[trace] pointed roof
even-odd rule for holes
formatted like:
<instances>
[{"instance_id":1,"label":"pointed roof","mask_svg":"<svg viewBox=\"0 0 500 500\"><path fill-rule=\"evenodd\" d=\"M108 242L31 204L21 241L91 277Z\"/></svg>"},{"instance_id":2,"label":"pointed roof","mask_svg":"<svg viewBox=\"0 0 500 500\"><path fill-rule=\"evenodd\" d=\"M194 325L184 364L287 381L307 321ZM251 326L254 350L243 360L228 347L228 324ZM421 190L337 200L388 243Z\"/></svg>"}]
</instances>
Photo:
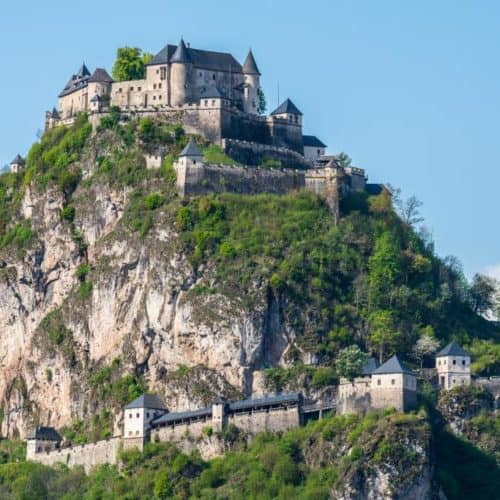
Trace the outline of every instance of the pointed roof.
<instances>
[{"instance_id":1,"label":"pointed roof","mask_svg":"<svg viewBox=\"0 0 500 500\"><path fill-rule=\"evenodd\" d=\"M436 354L436 357L447 356L470 356L470 354L466 352L463 348L454 341L453 341L449 343L449 344Z\"/></svg>"},{"instance_id":2,"label":"pointed roof","mask_svg":"<svg viewBox=\"0 0 500 500\"><path fill-rule=\"evenodd\" d=\"M288 97L282 104L271 113L271 115L290 114L302 115L302 113Z\"/></svg>"},{"instance_id":3,"label":"pointed roof","mask_svg":"<svg viewBox=\"0 0 500 500\"><path fill-rule=\"evenodd\" d=\"M404 373L414 375L414 373L401 361L399 359L397 355L396 354L371 373L376 374L391 374Z\"/></svg>"},{"instance_id":4,"label":"pointed roof","mask_svg":"<svg viewBox=\"0 0 500 500\"><path fill-rule=\"evenodd\" d=\"M326 148L327 146L320 140L315 136L311 135L303 135L303 144L306 148L307 147Z\"/></svg>"},{"instance_id":5,"label":"pointed roof","mask_svg":"<svg viewBox=\"0 0 500 500\"><path fill-rule=\"evenodd\" d=\"M55 119L59 119L60 117L59 113L58 112L54 106L51 113L51 117Z\"/></svg>"},{"instance_id":6,"label":"pointed roof","mask_svg":"<svg viewBox=\"0 0 500 500\"><path fill-rule=\"evenodd\" d=\"M17 154L15 158L12 160L11 164L25 165L25 161L23 157L19 154Z\"/></svg>"},{"instance_id":7,"label":"pointed roof","mask_svg":"<svg viewBox=\"0 0 500 500\"><path fill-rule=\"evenodd\" d=\"M203 155L196 143L191 139L187 145L184 148L180 154L179 157L202 157Z\"/></svg>"},{"instance_id":8,"label":"pointed roof","mask_svg":"<svg viewBox=\"0 0 500 500\"><path fill-rule=\"evenodd\" d=\"M125 406L124 409L130 409L143 408L154 409L167 410L164 404L159 398L156 394L144 394L137 398L130 403Z\"/></svg>"},{"instance_id":9,"label":"pointed roof","mask_svg":"<svg viewBox=\"0 0 500 500\"><path fill-rule=\"evenodd\" d=\"M76 75L75 76L79 78L82 78L86 76L90 76L91 74L84 62L83 62Z\"/></svg>"},{"instance_id":10,"label":"pointed roof","mask_svg":"<svg viewBox=\"0 0 500 500\"><path fill-rule=\"evenodd\" d=\"M108 83L112 83L114 81L113 79L104 68L96 68L96 69L92 75L89 79L88 82Z\"/></svg>"},{"instance_id":11,"label":"pointed roof","mask_svg":"<svg viewBox=\"0 0 500 500\"><path fill-rule=\"evenodd\" d=\"M54 441L58 442L62 441L62 439L58 432L52 427L47 427L39 426L29 432L26 437L27 440L35 439L49 441Z\"/></svg>"},{"instance_id":12,"label":"pointed roof","mask_svg":"<svg viewBox=\"0 0 500 500\"><path fill-rule=\"evenodd\" d=\"M261 75L261 74L258 68L254 57L251 49L250 49L247 56L242 68L244 74L245 73L246 74Z\"/></svg>"},{"instance_id":13,"label":"pointed roof","mask_svg":"<svg viewBox=\"0 0 500 500\"><path fill-rule=\"evenodd\" d=\"M361 374L364 375L371 375L377 368L378 363L377 362L375 358L371 357L366 361L366 362L362 368Z\"/></svg>"},{"instance_id":14,"label":"pointed roof","mask_svg":"<svg viewBox=\"0 0 500 500\"><path fill-rule=\"evenodd\" d=\"M170 61L172 63L188 63L192 62L191 59L190 55L183 39L182 37L181 40Z\"/></svg>"}]
</instances>

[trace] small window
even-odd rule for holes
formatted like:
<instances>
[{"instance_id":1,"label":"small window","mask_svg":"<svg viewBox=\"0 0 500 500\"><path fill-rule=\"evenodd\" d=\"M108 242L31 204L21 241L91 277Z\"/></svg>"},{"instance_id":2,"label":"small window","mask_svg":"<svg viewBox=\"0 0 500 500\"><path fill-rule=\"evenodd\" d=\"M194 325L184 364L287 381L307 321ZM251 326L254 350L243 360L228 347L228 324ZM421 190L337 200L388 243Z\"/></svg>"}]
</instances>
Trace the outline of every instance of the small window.
<instances>
[{"instance_id":1,"label":"small window","mask_svg":"<svg viewBox=\"0 0 500 500\"><path fill-rule=\"evenodd\" d=\"M213 80L216 80L216 76L214 73L212 76Z\"/></svg>"},{"instance_id":2,"label":"small window","mask_svg":"<svg viewBox=\"0 0 500 500\"><path fill-rule=\"evenodd\" d=\"M159 94L158 99L161 100L162 98L161 94L160 96Z\"/></svg>"},{"instance_id":3,"label":"small window","mask_svg":"<svg viewBox=\"0 0 500 500\"><path fill-rule=\"evenodd\" d=\"M156 96L153 96L153 100L156 100Z\"/></svg>"},{"instance_id":4,"label":"small window","mask_svg":"<svg viewBox=\"0 0 500 500\"><path fill-rule=\"evenodd\" d=\"M134 87L130 87L130 91L134 91Z\"/></svg>"},{"instance_id":5,"label":"small window","mask_svg":"<svg viewBox=\"0 0 500 500\"><path fill-rule=\"evenodd\" d=\"M129 416L129 418L132 418L132 413L130 413Z\"/></svg>"},{"instance_id":6,"label":"small window","mask_svg":"<svg viewBox=\"0 0 500 500\"><path fill-rule=\"evenodd\" d=\"M133 434L132 431L129 431L129 436L131 436Z\"/></svg>"},{"instance_id":7,"label":"small window","mask_svg":"<svg viewBox=\"0 0 500 500\"><path fill-rule=\"evenodd\" d=\"M139 431L136 431L136 435L139 435Z\"/></svg>"},{"instance_id":8,"label":"small window","mask_svg":"<svg viewBox=\"0 0 500 500\"><path fill-rule=\"evenodd\" d=\"M453 365L456 365L456 361L457 360L453 359Z\"/></svg>"},{"instance_id":9,"label":"small window","mask_svg":"<svg viewBox=\"0 0 500 500\"><path fill-rule=\"evenodd\" d=\"M162 84L160 82L158 85L159 90L160 89L162 88Z\"/></svg>"},{"instance_id":10,"label":"small window","mask_svg":"<svg viewBox=\"0 0 500 500\"><path fill-rule=\"evenodd\" d=\"M140 91L142 90L142 87L138 87L137 90Z\"/></svg>"},{"instance_id":11,"label":"small window","mask_svg":"<svg viewBox=\"0 0 500 500\"><path fill-rule=\"evenodd\" d=\"M140 418L140 414L138 412L136 415L136 418Z\"/></svg>"},{"instance_id":12,"label":"small window","mask_svg":"<svg viewBox=\"0 0 500 500\"><path fill-rule=\"evenodd\" d=\"M205 100L205 106L208 106L208 100Z\"/></svg>"},{"instance_id":13,"label":"small window","mask_svg":"<svg viewBox=\"0 0 500 500\"><path fill-rule=\"evenodd\" d=\"M441 363L441 360L438 360L438 364L440 367Z\"/></svg>"},{"instance_id":14,"label":"small window","mask_svg":"<svg viewBox=\"0 0 500 500\"><path fill-rule=\"evenodd\" d=\"M121 93L122 92L122 88L119 88L118 91L119 92Z\"/></svg>"},{"instance_id":15,"label":"small window","mask_svg":"<svg viewBox=\"0 0 500 500\"><path fill-rule=\"evenodd\" d=\"M199 76L202 77L203 76L202 72L199 72Z\"/></svg>"},{"instance_id":16,"label":"small window","mask_svg":"<svg viewBox=\"0 0 500 500\"><path fill-rule=\"evenodd\" d=\"M391 384L394 385L395 385L395 379L391 379Z\"/></svg>"},{"instance_id":17,"label":"small window","mask_svg":"<svg viewBox=\"0 0 500 500\"><path fill-rule=\"evenodd\" d=\"M215 100L212 100L212 106L216 105L215 104Z\"/></svg>"},{"instance_id":18,"label":"small window","mask_svg":"<svg viewBox=\"0 0 500 500\"><path fill-rule=\"evenodd\" d=\"M157 74L159 74L159 70L157 68L156 73Z\"/></svg>"},{"instance_id":19,"label":"small window","mask_svg":"<svg viewBox=\"0 0 500 500\"><path fill-rule=\"evenodd\" d=\"M157 85L155 84L153 84L153 89L156 89L157 87Z\"/></svg>"},{"instance_id":20,"label":"small window","mask_svg":"<svg viewBox=\"0 0 500 500\"><path fill-rule=\"evenodd\" d=\"M148 411L146 414L147 419L148 418L150 417L150 413Z\"/></svg>"},{"instance_id":21,"label":"small window","mask_svg":"<svg viewBox=\"0 0 500 500\"><path fill-rule=\"evenodd\" d=\"M377 385L379 385L380 387L381 383L381 379L379 379L381 378L377 379Z\"/></svg>"},{"instance_id":22,"label":"small window","mask_svg":"<svg viewBox=\"0 0 500 500\"><path fill-rule=\"evenodd\" d=\"M466 363L465 359L463 360L462 361L462 365L464 365L465 367Z\"/></svg>"}]
</instances>

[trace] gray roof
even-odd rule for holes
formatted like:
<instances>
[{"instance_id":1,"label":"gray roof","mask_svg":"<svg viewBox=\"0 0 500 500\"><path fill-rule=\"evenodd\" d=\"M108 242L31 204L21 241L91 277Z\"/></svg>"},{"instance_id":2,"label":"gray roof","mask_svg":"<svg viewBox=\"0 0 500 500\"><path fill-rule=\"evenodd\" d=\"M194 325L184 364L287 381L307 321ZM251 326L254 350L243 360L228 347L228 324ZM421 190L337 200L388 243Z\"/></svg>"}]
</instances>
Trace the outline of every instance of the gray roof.
<instances>
[{"instance_id":1,"label":"gray roof","mask_svg":"<svg viewBox=\"0 0 500 500\"><path fill-rule=\"evenodd\" d=\"M152 421L152 427L159 425L192 418L207 416L212 416L212 407L206 407L200 409L182 412L168 413L164 414L157 418Z\"/></svg>"},{"instance_id":2,"label":"gray roof","mask_svg":"<svg viewBox=\"0 0 500 500\"><path fill-rule=\"evenodd\" d=\"M370 195L379 195L384 191L385 187L383 184L369 183L368 182L365 186L365 191Z\"/></svg>"},{"instance_id":3,"label":"gray roof","mask_svg":"<svg viewBox=\"0 0 500 500\"><path fill-rule=\"evenodd\" d=\"M242 69L243 73L248 74L259 75L261 74L257 66L255 59L251 50L249 50L249 52L243 65Z\"/></svg>"},{"instance_id":4,"label":"gray roof","mask_svg":"<svg viewBox=\"0 0 500 500\"><path fill-rule=\"evenodd\" d=\"M367 361L362 368L361 374L364 375L369 375L373 373L377 368L378 364L375 358L371 357L367 360Z\"/></svg>"},{"instance_id":5,"label":"gray roof","mask_svg":"<svg viewBox=\"0 0 500 500\"><path fill-rule=\"evenodd\" d=\"M59 113L58 112L55 107L52 109L51 116L51 117L55 119L59 119L60 117Z\"/></svg>"},{"instance_id":6,"label":"gray roof","mask_svg":"<svg viewBox=\"0 0 500 500\"><path fill-rule=\"evenodd\" d=\"M436 357L447 356L470 356L470 354L468 353L460 346L454 341L453 341L449 343L449 344L436 354Z\"/></svg>"},{"instance_id":7,"label":"gray roof","mask_svg":"<svg viewBox=\"0 0 500 500\"><path fill-rule=\"evenodd\" d=\"M114 81L113 79L104 68L96 68L96 69L92 75L89 79L88 82L108 83L112 83Z\"/></svg>"},{"instance_id":8,"label":"gray roof","mask_svg":"<svg viewBox=\"0 0 500 500\"><path fill-rule=\"evenodd\" d=\"M11 164L15 164L24 165L25 163L25 161L23 157L19 154L17 154L15 158L12 160Z\"/></svg>"},{"instance_id":9,"label":"gray roof","mask_svg":"<svg viewBox=\"0 0 500 500\"><path fill-rule=\"evenodd\" d=\"M166 409L164 404L159 398L156 394L144 394L137 398L130 403L125 406L124 409L149 408L147 409L159 409L164 410Z\"/></svg>"},{"instance_id":10,"label":"gray roof","mask_svg":"<svg viewBox=\"0 0 500 500\"><path fill-rule=\"evenodd\" d=\"M84 63L82 65L76 74L72 75L72 76L59 95L61 97L68 95L87 86L90 77L90 73L88 69Z\"/></svg>"},{"instance_id":11,"label":"gray roof","mask_svg":"<svg viewBox=\"0 0 500 500\"><path fill-rule=\"evenodd\" d=\"M192 157L202 157L203 155L196 143L191 139L187 145L184 148L180 154L179 157L185 157L183 156Z\"/></svg>"},{"instance_id":12,"label":"gray roof","mask_svg":"<svg viewBox=\"0 0 500 500\"><path fill-rule=\"evenodd\" d=\"M61 441L62 439L58 432L52 427L41 427L37 427L27 434L26 439L34 439L50 441Z\"/></svg>"},{"instance_id":13,"label":"gray roof","mask_svg":"<svg viewBox=\"0 0 500 500\"><path fill-rule=\"evenodd\" d=\"M223 97L222 93L220 91L217 87L213 86L211 86L202 91L201 95L200 93L200 98L219 98Z\"/></svg>"},{"instance_id":14,"label":"gray roof","mask_svg":"<svg viewBox=\"0 0 500 500\"><path fill-rule=\"evenodd\" d=\"M309 147L326 148L327 146L315 136L311 135L303 135L303 144L305 147Z\"/></svg>"},{"instance_id":15,"label":"gray roof","mask_svg":"<svg viewBox=\"0 0 500 500\"><path fill-rule=\"evenodd\" d=\"M282 104L271 113L271 115L273 115L286 114L284 113L291 114L302 115L302 113L288 97Z\"/></svg>"},{"instance_id":16,"label":"gray roof","mask_svg":"<svg viewBox=\"0 0 500 500\"><path fill-rule=\"evenodd\" d=\"M102 100L100 96L98 95L94 95L90 100L90 102L100 102Z\"/></svg>"},{"instance_id":17,"label":"gray roof","mask_svg":"<svg viewBox=\"0 0 500 500\"><path fill-rule=\"evenodd\" d=\"M170 60L171 63L175 62L178 63L188 63L192 62L191 58L183 39L181 37L181 40L176 50L172 56Z\"/></svg>"},{"instance_id":18,"label":"gray roof","mask_svg":"<svg viewBox=\"0 0 500 500\"><path fill-rule=\"evenodd\" d=\"M229 411L232 411L256 407L271 406L276 404L293 403L298 403L300 400L300 394L296 393L288 393L272 396L268 396L263 398L253 399L249 399L236 402L229 404Z\"/></svg>"},{"instance_id":19,"label":"gray roof","mask_svg":"<svg viewBox=\"0 0 500 500\"><path fill-rule=\"evenodd\" d=\"M393 356L379 367L372 372L374 374L387 374L406 373L411 375L415 374L401 361L400 361L397 355Z\"/></svg>"},{"instance_id":20,"label":"gray roof","mask_svg":"<svg viewBox=\"0 0 500 500\"><path fill-rule=\"evenodd\" d=\"M186 47L185 52L189 57L195 68L219 71L231 71L234 73L242 73L242 67L234 57L228 53L209 51ZM175 52L177 51L177 46L168 44L157 54L152 58L148 65L155 65L171 63Z\"/></svg>"}]
</instances>

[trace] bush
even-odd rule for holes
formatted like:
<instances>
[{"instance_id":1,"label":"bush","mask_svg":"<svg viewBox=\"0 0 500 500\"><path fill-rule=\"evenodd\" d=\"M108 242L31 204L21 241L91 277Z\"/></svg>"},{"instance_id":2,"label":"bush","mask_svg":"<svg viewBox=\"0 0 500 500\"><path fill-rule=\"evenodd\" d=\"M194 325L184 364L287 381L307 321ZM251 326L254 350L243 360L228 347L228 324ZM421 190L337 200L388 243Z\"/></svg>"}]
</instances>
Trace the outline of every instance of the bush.
<instances>
[{"instance_id":1,"label":"bush","mask_svg":"<svg viewBox=\"0 0 500 500\"><path fill-rule=\"evenodd\" d=\"M80 264L76 269L76 273L75 271L76 276L81 282L85 281L85 280L87 276L90 271L90 266L87 264Z\"/></svg>"},{"instance_id":2,"label":"bush","mask_svg":"<svg viewBox=\"0 0 500 500\"><path fill-rule=\"evenodd\" d=\"M70 206L65 206L61 211L61 220L65 221L70 223L73 222L75 215L75 211L74 207Z\"/></svg>"},{"instance_id":3,"label":"bush","mask_svg":"<svg viewBox=\"0 0 500 500\"><path fill-rule=\"evenodd\" d=\"M93 285L92 282L85 281L80 284L78 289L78 293L79 297L83 300L86 300L90 298L92 294L93 289Z\"/></svg>"}]
</instances>

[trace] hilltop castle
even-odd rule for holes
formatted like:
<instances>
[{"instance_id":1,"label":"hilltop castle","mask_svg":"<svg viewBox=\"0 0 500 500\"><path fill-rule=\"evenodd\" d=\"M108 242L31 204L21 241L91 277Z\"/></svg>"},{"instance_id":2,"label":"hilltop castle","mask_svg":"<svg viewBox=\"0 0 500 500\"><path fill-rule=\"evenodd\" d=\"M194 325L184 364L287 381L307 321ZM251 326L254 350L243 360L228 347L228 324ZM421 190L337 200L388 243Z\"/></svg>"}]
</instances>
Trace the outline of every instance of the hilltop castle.
<instances>
[{"instance_id":1,"label":"hilltop castle","mask_svg":"<svg viewBox=\"0 0 500 500\"><path fill-rule=\"evenodd\" d=\"M168 44L147 63L144 80L115 81L104 68L97 68L92 74L84 63L71 77L59 95L58 109L46 113L46 129L60 123L69 124L80 111L95 114L104 112L112 106L118 106L122 112L131 112L143 114L162 113L182 123L187 133L201 134L211 141L218 143L224 138L238 139L287 148L302 155L306 147L306 156L316 158L324 149L325 145L315 137L302 135L302 113L290 99L286 99L267 117L261 116L260 95L260 72L251 50L242 66L232 54L191 48L182 38L177 46Z\"/></svg>"}]
</instances>

